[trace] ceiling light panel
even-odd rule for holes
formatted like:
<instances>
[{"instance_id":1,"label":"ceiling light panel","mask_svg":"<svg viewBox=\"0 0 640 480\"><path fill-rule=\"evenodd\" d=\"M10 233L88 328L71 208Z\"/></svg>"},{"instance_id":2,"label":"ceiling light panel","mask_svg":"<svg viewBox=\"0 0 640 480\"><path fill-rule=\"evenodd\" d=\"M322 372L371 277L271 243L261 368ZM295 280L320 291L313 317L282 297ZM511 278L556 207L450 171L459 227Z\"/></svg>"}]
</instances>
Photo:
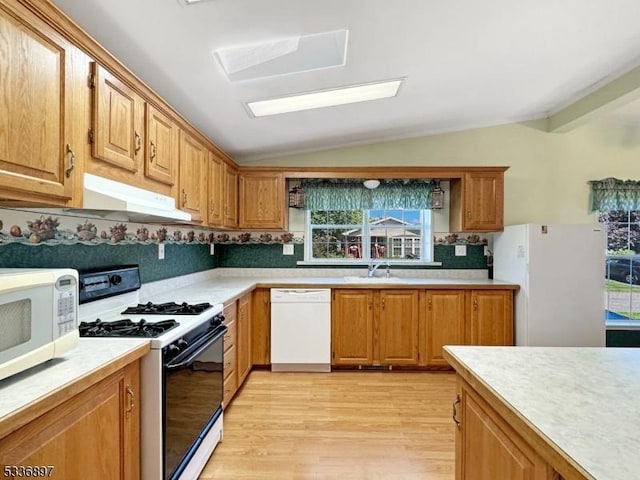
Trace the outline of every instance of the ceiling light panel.
<instances>
[{"instance_id":1,"label":"ceiling light panel","mask_svg":"<svg viewBox=\"0 0 640 480\"><path fill-rule=\"evenodd\" d=\"M388 98L396 96L400 86L404 79L395 79L395 80L342 87L334 89L315 91L302 94L246 103L247 107L255 117L279 114L326 107Z\"/></svg>"},{"instance_id":2,"label":"ceiling light panel","mask_svg":"<svg viewBox=\"0 0 640 480\"><path fill-rule=\"evenodd\" d=\"M218 49L213 52L229 80L234 81L250 80L328 68L344 66L346 61L348 30L347 29L279 39L247 45L230 47Z\"/></svg>"}]
</instances>

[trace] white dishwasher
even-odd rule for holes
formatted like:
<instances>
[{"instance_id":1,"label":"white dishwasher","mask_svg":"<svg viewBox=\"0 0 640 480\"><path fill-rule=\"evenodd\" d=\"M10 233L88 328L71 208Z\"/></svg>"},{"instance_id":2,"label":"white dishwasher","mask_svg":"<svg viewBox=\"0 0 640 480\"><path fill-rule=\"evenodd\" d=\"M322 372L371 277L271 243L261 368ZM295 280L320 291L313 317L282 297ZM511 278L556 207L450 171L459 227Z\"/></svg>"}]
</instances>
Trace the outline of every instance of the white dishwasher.
<instances>
[{"instance_id":1,"label":"white dishwasher","mask_svg":"<svg viewBox=\"0 0 640 480\"><path fill-rule=\"evenodd\" d=\"M271 289L271 371L326 372L331 372L331 289Z\"/></svg>"}]
</instances>

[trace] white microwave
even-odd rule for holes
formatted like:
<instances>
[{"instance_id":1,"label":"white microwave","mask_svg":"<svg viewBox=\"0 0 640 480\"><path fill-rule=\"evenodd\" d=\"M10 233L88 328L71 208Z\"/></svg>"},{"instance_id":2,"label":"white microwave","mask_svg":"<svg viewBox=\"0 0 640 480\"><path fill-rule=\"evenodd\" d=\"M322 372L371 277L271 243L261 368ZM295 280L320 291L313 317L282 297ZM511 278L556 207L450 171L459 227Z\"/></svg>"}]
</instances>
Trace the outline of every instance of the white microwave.
<instances>
[{"instance_id":1,"label":"white microwave","mask_svg":"<svg viewBox=\"0 0 640 480\"><path fill-rule=\"evenodd\" d=\"M78 274L76 270L68 269L0 269L0 380L56 357L60 356L76 347L79 341L78 324Z\"/></svg>"}]
</instances>

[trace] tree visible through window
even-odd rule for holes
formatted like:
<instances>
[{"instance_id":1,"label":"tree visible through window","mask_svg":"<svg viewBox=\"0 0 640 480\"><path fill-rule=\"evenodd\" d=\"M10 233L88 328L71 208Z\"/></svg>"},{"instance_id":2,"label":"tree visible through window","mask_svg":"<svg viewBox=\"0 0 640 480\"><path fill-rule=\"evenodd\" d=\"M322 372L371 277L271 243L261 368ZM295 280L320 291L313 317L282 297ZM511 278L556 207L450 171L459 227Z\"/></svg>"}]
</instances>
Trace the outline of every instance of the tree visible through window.
<instances>
[{"instance_id":1,"label":"tree visible through window","mask_svg":"<svg viewBox=\"0 0 640 480\"><path fill-rule=\"evenodd\" d=\"M306 260L352 260L375 261L376 259L429 261L431 252L430 244L431 234L431 214L429 210L406 210L402 209L384 210L372 210L322 211L309 211L307 218L307 237L312 241L307 247Z\"/></svg>"},{"instance_id":2,"label":"tree visible through window","mask_svg":"<svg viewBox=\"0 0 640 480\"><path fill-rule=\"evenodd\" d=\"M640 211L632 211L618 210L599 214L599 221L606 225L607 235L606 278L607 314L609 319L625 319L640 320L640 254Z\"/></svg>"}]
</instances>

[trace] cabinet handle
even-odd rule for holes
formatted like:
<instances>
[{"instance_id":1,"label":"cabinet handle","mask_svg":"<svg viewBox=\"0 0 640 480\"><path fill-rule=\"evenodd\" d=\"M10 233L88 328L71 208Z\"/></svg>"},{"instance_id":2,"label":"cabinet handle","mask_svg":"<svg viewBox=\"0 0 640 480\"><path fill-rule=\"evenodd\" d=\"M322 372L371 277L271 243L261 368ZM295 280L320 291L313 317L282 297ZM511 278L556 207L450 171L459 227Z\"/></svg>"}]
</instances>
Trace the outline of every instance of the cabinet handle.
<instances>
[{"instance_id":1,"label":"cabinet handle","mask_svg":"<svg viewBox=\"0 0 640 480\"><path fill-rule=\"evenodd\" d=\"M457 428L460 429L461 425L461 421L458 420L457 415L458 414L457 410L457 406L461 404L461 399L460 394L457 394L455 399L453 403L452 404L452 418L455 423Z\"/></svg>"},{"instance_id":2,"label":"cabinet handle","mask_svg":"<svg viewBox=\"0 0 640 480\"><path fill-rule=\"evenodd\" d=\"M476 310L478 309L478 302L477 298L474 298L473 301L473 309Z\"/></svg>"},{"instance_id":3,"label":"cabinet handle","mask_svg":"<svg viewBox=\"0 0 640 480\"><path fill-rule=\"evenodd\" d=\"M467 210L466 215L467 215L467 219L471 219L472 213L470 210Z\"/></svg>"},{"instance_id":4,"label":"cabinet handle","mask_svg":"<svg viewBox=\"0 0 640 480\"><path fill-rule=\"evenodd\" d=\"M135 140L135 149L134 153L136 156L141 148L142 144L140 135L136 132L134 132Z\"/></svg>"},{"instance_id":5,"label":"cabinet handle","mask_svg":"<svg viewBox=\"0 0 640 480\"><path fill-rule=\"evenodd\" d=\"M431 312L432 308L432 300L430 297L428 300L428 310L430 310Z\"/></svg>"},{"instance_id":6,"label":"cabinet handle","mask_svg":"<svg viewBox=\"0 0 640 480\"><path fill-rule=\"evenodd\" d=\"M69 155L69 166L70 167L65 170L65 175L68 179L71 175L71 173L75 167L75 163L76 157L69 143L66 146L66 153L68 157Z\"/></svg>"},{"instance_id":7,"label":"cabinet handle","mask_svg":"<svg viewBox=\"0 0 640 480\"><path fill-rule=\"evenodd\" d=\"M381 305L382 309L385 309L385 298L383 297L381 301Z\"/></svg>"},{"instance_id":8,"label":"cabinet handle","mask_svg":"<svg viewBox=\"0 0 640 480\"><path fill-rule=\"evenodd\" d=\"M156 146L154 142L152 141L150 141L150 160L151 162L155 159L157 151L156 150Z\"/></svg>"},{"instance_id":9,"label":"cabinet handle","mask_svg":"<svg viewBox=\"0 0 640 480\"><path fill-rule=\"evenodd\" d=\"M126 411L127 418L130 415L135 405L135 395L130 385L126 385L126 391L128 399L128 407Z\"/></svg>"},{"instance_id":10,"label":"cabinet handle","mask_svg":"<svg viewBox=\"0 0 640 480\"><path fill-rule=\"evenodd\" d=\"M182 189L182 206L185 207L187 203L187 194L185 190L186 189Z\"/></svg>"}]
</instances>

